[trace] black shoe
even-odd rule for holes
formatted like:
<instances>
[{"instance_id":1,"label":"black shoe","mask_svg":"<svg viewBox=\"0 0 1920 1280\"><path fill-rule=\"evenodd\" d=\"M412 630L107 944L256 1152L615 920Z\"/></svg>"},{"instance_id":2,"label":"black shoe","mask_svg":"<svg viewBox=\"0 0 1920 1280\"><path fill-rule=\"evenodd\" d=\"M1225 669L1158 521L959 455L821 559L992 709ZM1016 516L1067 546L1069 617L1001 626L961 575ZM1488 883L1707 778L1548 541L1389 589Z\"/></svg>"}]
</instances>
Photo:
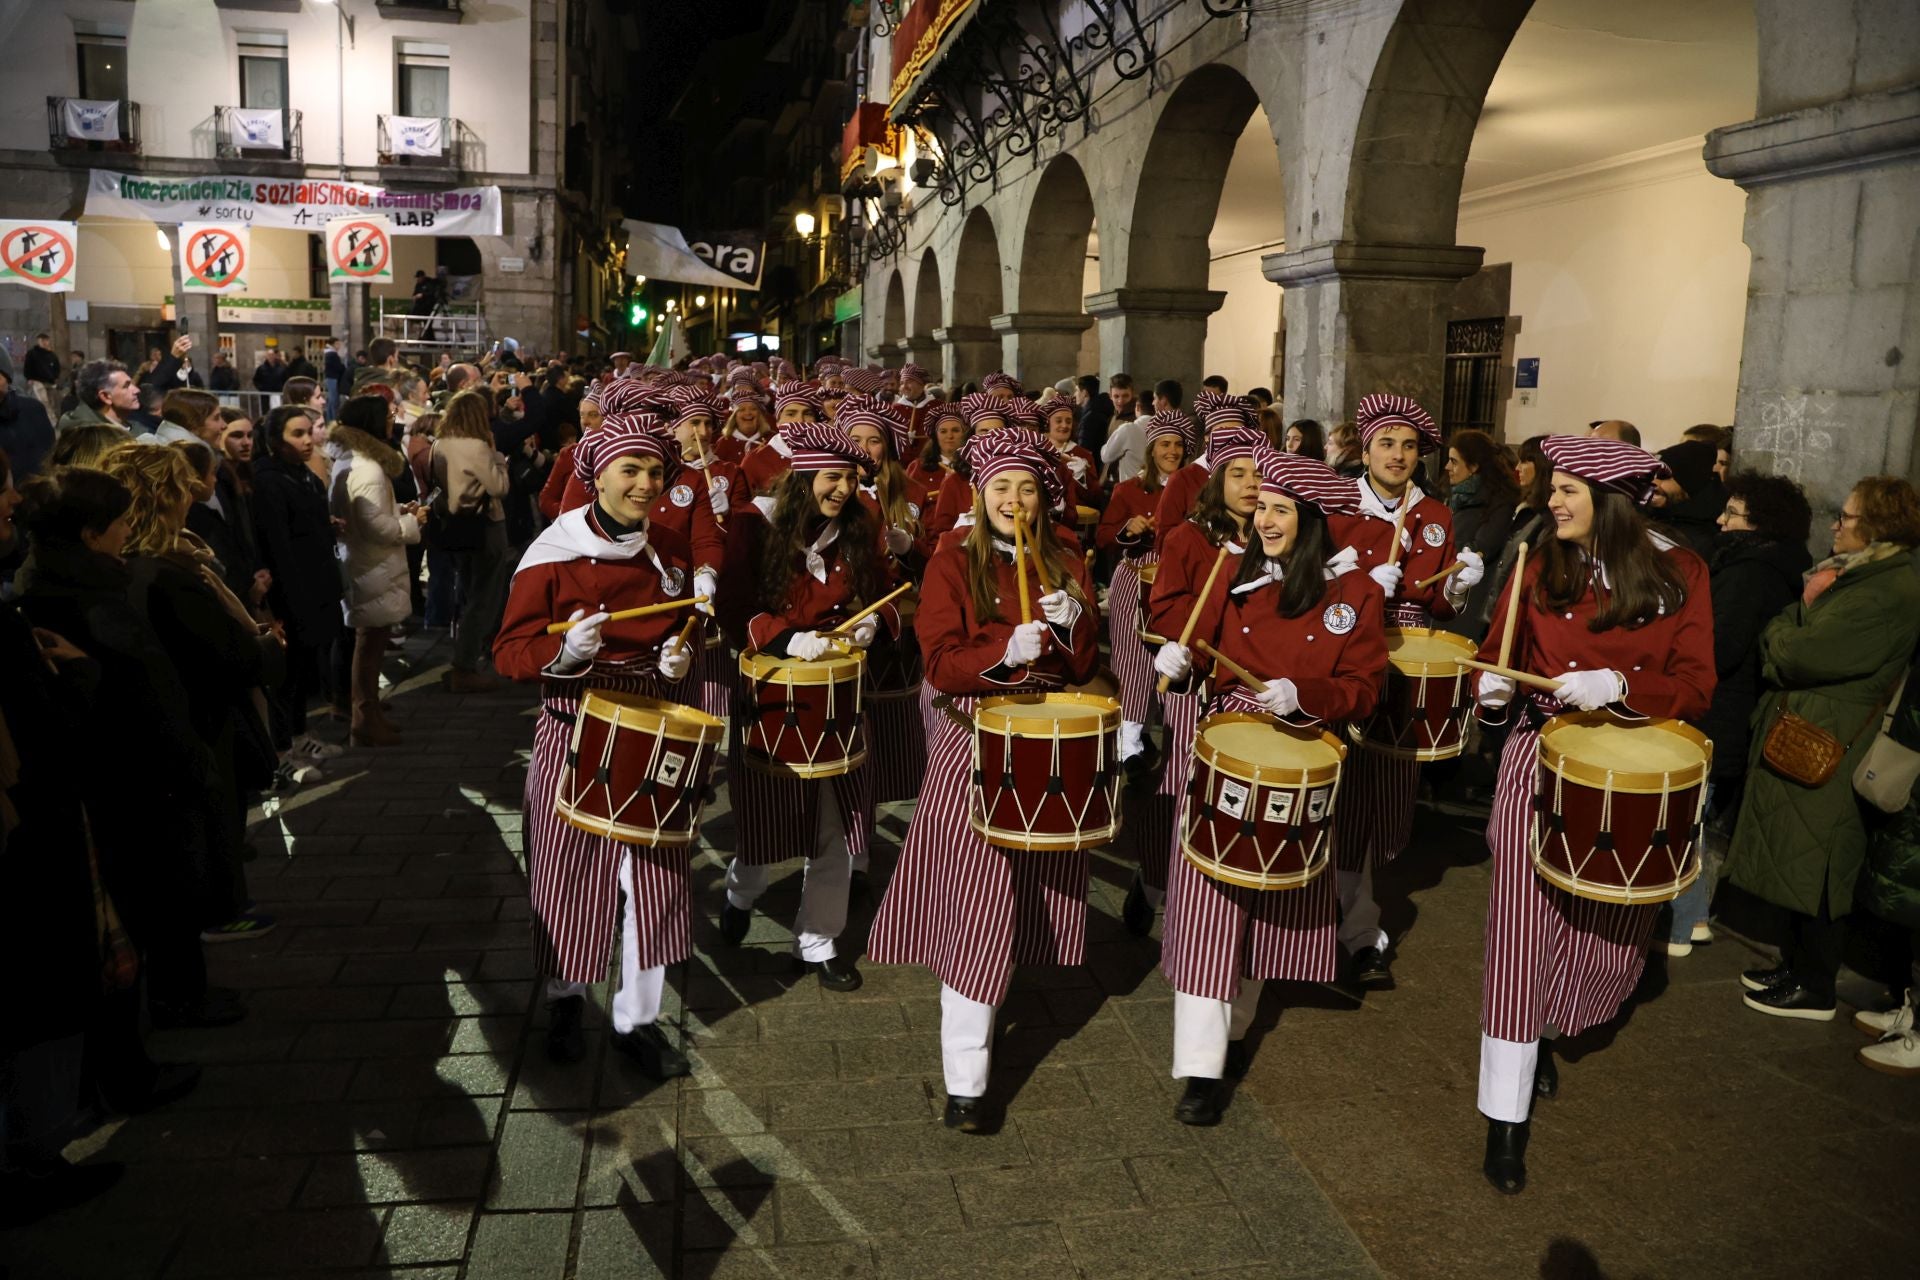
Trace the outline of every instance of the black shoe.
<instances>
[{"instance_id":1,"label":"black shoe","mask_svg":"<svg viewBox=\"0 0 1920 1280\"><path fill-rule=\"evenodd\" d=\"M1353 954L1350 964L1350 980L1354 986L1364 990L1392 990L1395 984L1385 952L1379 948L1370 946L1362 948Z\"/></svg>"},{"instance_id":2,"label":"black shoe","mask_svg":"<svg viewBox=\"0 0 1920 1280\"><path fill-rule=\"evenodd\" d=\"M820 984L825 989L838 992L849 992L859 989L863 984L863 978L850 957L837 955L822 962L795 961L800 971L816 973Z\"/></svg>"},{"instance_id":3,"label":"black shoe","mask_svg":"<svg viewBox=\"0 0 1920 1280\"><path fill-rule=\"evenodd\" d=\"M983 1133L986 1127L983 1099L979 1097L965 1097L950 1095L945 1109L944 1122L946 1127L965 1133Z\"/></svg>"},{"instance_id":4,"label":"black shoe","mask_svg":"<svg viewBox=\"0 0 1920 1280\"><path fill-rule=\"evenodd\" d=\"M1530 1120L1514 1123L1489 1119L1483 1172L1487 1180L1496 1190L1508 1195L1518 1195L1526 1186L1525 1152L1530 1132Z\"/></svg>"},{"instance_id":5,"label":"black shoe","mask_svg":"<svg viewBox=\"0 0 1920 1280\"><path fill-rule=\"evenodd\" d=\"M1748 991L1764 991L1792 978L1791 967L1783 963L1771 968L1745 970L1740 977L1741 985Z\"/></svg>"},{"instance_id":6,"label":"black shoe","mask_svg":"<svg viewBox=\"0 0 1920 1280\"><path fill-rule=\"evenodd\" d=\"M178 1100L192 1092L200 1082L202 1075L201 1066L191 1063L152 1063L139 1081L122 1084L102 1084L100 1088L101 1102L111 1111L125 1115L143 1114Z\"/></svg>"},{"instance_id":7,"label":"black shoe","mask_svg":"<svg viewBox=\"0 0 1920 1280\"><path fill-rule=\"evenodd\" d=\"M563 1063L577 1062L585 1058L586 1050L583 1025L585 996L573 995L549 1003L549 1024L547 1036L547 1052L550 1060Z\"/></svg>"},{"instance_id":8,"label":"black shoe","mask_svg":"<svg viewBox=\"0 0 1920 1280\"><path fill-rule=\"evenodd\" d=\"M0 1174L0 1228L20 1228L86 1202L111 1189L125 1173L125 1164L110 1161L76 1165L56 1156L47 1162Z\"/></svg>"},{"instance_id":9,"label":"black shoe","mask_svg":"<svg viewBox=\"0 0 1920 1280\"><path fill-rule=\"evenodd\" d=\"M1533 1092L1536 1099L1551 1100L1557 1097L1559 1082L1557 1068L1547 1044L1542 1043L1538 1053Z\"/></svg>"},{"instance_id":10,"label":"black shoe","mask_svg":"<svg viewBox=\"0 0 1920 1280\"><path fill-rule=\"evenodd\" d=\"M719 930L724 941L731 946L741 946L748 933L752 920L751 910L734 907L730 902L723 903L719 921Z\"/></svg>"},{"instance_id":11,"label":"black shoe","mask_svg":"<svg viewBox=\"0 0 1920 1280\"><path fill-rule=\"evenodd\" d=\"M1127 931L1137 937L1146 938L1151 934L1155 912L1146 894L1143 878L1137 872L1132 881L1124 902L1121 919Z\"/></svg>"},{"instance_id":12,"label":"black shoe","mask_svg":"<svg viewBox=\"0 0 1920 1280\"><path fill-rule=\"evenodd\" d=\"M1816 993L1799 980L1790 977L1763 990L1751 991L1742 996L1746 1007L1774 1016L1813 1021L1832 1021L1838 1011L1833 992Z\"/></svg>"},{"instance_id":13,"label":"black shoe","mask_svg":"<svg viewBox=\"0 0 1920 1280\"><path fill-rule=\"evenodd\" d=\"M1250 1068L1251 1052L1246 1040L1229 1040L1226 1054L1224 1071L1227 1078L1242 1079L1246 1076Z\"/></svg>"},{"instance_id":14,"label":"black shoe","mask_svg":"<svg viewBox=\"0 0 1920 1280\"><path fill-rule=\"evenodd\" d=\"M1159 771L1155 763L1155 754L1150 747L1127 758L1122 764L1125 789L1150 791L1156 787L1159 779Z\"/></svg>"},{"instance_id":15,"label":"black shoe","mask_svg":"<svg viewBox=\"0 0 1920 1280\"><path fill-rule=\"evenodd\" d=\"M152 1023L156 1029L220 1027L237 1023L247 1017L247 1009L238 992L229 988L209 986L196 1000L177 1002L155 1000L151 1002Z\"/></svg>"},{"instance_id":16,"label":"black shoe","mask_svg":"<svg viewBox=\"0 0 1920 1280\"><path fill-rule=\"evenodd\" d=\"M625 1033L614 1033L611 1037L613 1047L633 1058L644 1074L659 1081L689 1075L692 1068L685 1054L670 1043L657 1024L645 1024Z\"/></svg>"},{"instance_id":17,"label":"black shoe","mask_svg":"<svg viewBox=\"0 0 1920 1280\"><path fill-rule=\"evenodd\" d=\"M1201 1077L1189 1077L1183 1098L1176 1104L1174 1117L1183 1124L1195 1126L1212 1126L1220 1121L1222 1113L1220 1080Z\"/></svg>"}]
</instances>

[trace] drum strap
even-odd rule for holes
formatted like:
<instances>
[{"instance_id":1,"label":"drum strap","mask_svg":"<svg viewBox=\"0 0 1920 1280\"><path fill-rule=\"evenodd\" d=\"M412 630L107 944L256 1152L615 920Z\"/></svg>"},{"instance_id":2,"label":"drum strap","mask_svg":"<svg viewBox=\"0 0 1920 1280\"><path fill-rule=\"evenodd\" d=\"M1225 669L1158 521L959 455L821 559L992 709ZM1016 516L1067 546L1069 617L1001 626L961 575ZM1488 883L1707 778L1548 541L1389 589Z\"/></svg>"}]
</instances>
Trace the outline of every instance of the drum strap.
<instances>
[{"instance_id":1,"label":"drum strap","mask_svg":"<svg viewBox=\"0 0 1920 1280\"><path fill-rule=\"evenodd\" d=\"M550 706L542 707L546 714L558 722L570 727L576 724L577 718L576 714L558 710Z\"/></svg>"}]
</instances>

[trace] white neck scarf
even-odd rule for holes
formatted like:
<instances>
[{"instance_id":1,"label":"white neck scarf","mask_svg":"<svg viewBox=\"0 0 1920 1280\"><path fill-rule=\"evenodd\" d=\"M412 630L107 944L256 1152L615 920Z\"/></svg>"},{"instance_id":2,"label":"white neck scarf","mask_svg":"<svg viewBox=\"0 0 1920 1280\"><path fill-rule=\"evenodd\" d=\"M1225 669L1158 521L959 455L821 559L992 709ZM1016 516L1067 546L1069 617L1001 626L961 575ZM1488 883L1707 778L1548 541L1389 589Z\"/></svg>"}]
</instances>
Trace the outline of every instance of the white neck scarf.
<instances>
[{"instance_id":1,"label":"white neck scarf","mask_svg":"<svg viewBox=\"0 0 1920 1280\"><path fill-rule=\"evenodd\" d=\"M827 582L827 569L823 552L837 541L840 530L838 520L828 522L805 552L805 560L808 571L815 580L823 585Z\"/></svg>"}]
</instances>

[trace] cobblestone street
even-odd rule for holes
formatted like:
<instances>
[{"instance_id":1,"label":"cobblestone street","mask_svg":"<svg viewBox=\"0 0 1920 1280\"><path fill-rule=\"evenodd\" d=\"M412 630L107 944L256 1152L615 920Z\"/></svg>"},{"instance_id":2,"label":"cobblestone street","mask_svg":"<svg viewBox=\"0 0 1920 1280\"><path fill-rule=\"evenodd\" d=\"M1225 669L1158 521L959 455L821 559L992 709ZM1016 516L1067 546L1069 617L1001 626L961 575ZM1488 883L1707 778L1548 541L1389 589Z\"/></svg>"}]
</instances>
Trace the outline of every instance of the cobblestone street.
<instances>
[{"instance_id":1,"label":"cobblestone street","mask_svg":"<svg viewBox=\"0 0 1920 1280\"><path fill-rule=\"evenodd\" d=\"M1218 1129L1188 1129L1172 1120L1171 993L1154 967L1158 945L1129 938L1116 921L1130 868L1100 856L1087 966L1073 971L1022 971L1001 1017L994 1084L1008 1121L993 1137L960 1136L941 1127L937 985L927 972L866 966L863 990L837 996L792 973L784 950L799 877L776 881L744 949L723 949L714 930L723 864L710 852L696 860L696 958L669 973L669 1019L691 1044L695 1075L660 1086L604 1047L605 1016L592 1014L589 1060L563 1069L546 1062L519 853L519 795L534 706L530 691L454 699L438 688L444 654L416 639L394 699L404 747L347 754L254 829L253 887L281 927L258 942L213 948L214 981L246 989L253 1015L232 1029L156 1034L155 1055L206 1062L205 1081L187 1101L96 1134L82 1149L132 1166L113 1193L5 1242L18 1280L327 1274L519 1280L601 1277L1126 1277L1584 1277L1910 1275L1920 1215L1920 1089L1858 1068L1851 1025L1784 1022L1743 1013L1734 976L1754 952L1728 937L1684 960L1660 960L1619 1030L1589 1037L1566 1053L1560 1099L1537 1108L1529 1191L1508 1201L1483 1184L1474 1091L1486 856L1473 820L1422 810L1423 846L1383 884L1389 929L1400 941L1399 989L1358 1002L1330 989L1273 987L1256 1024L1254 1066ZM876 894L909 815L898 805L882 811ZM732 839L723 794L705 833L722 850ZM857 949L875 904L863 905L848 932Z\"/></svg>"}]
</instances>

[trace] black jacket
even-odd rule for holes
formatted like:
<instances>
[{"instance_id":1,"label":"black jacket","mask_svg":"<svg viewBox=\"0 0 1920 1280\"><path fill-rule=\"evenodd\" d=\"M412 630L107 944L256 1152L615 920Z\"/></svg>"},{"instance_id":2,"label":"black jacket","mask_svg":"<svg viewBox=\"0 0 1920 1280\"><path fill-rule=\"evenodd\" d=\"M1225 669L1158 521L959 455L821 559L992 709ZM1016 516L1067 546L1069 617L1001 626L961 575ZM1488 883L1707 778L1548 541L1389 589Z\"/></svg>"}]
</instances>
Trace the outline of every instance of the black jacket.
<instances>
[{"instance_id":1,"label":"black jacket","mask_svg":"<svg viewBox=\"0 0 1920 1280\"><path fill-rule=\"evenodd\" d=\"M285 382L291 375L287 364L264 361L255 369L252 380L255 390L269 393L281 390Z\"/></svg>"},{"instance_id":2,"label":"black jacket","mask_svg":"<svg viewBox=\"0 0 1920 1280\"><path fill-rule=\"evenodd\" d=\"M180 378L182 360L168 353L141 383L146 386L158 386L163 392L185 387L204 389L204 381L197 369L188 369L186 380Z\"/></svg>"},{"instance_id":3,"label":"black jacket","mask_svg":"<svg viewBox=\"0 0 1920 1280\"><path fill-rule=\"evenodd\" d=\"M27 350L23 363L23 374L29 380L54 385L61 379L61 365L59 357L53 350L41 348L37 344Z\"/></svg>"},{"instance_id":4,"label":"black jacket","mask_svg":"<svg viewBox=\"0 0 1920 1280\"><path fill-rule=\"evenodd\" d=\"M241 389L237 370L230 365L215 365L209 372L209 389L216 392L237 392Z\"/></svg>"},{"instance_id":5,"label":"black jacket","mask_svg":"<svg viewBox=\"0 0 1920 1280\"><path fill-rule=\"evenodd\" d=\"M297 640L313 645L333 636L342 624L342 588L325 485L304 465L269 456L254 461L252 508L260 564L271 571L275 580L268 598L273 610Z\"/></svg>"},{"instance_id":6,"label":"black jacket","mask_svg":"<svg viewBox=\"0 0 1920 1280\"><path fill-rule=\"evenodd\" d=\"M1714 743L1713 777L1717 780L1736 778L1746 771L1751 732L1750 720L1760 698L1762 682L1759 640L1767 624L1802 594L1803 576L1813 561L1803 544L1763 540L1757 533L1741 531L1720 534L1709 561L1717 684L1708 712L1696 724Z\"/></svg>"},{"instance_id":7,"label":"black jacket","mask_svg":"<svg viewBox=\"0 0 1920 1280\"><path fill-rule=\"evenodd\" d=\"M8 456L16 484L34 476L39 470L54 441L54 427L44 406L35 397L11 390L0 395L0 447Z\"/></svg>"},{"instance_id":8,"label":"black jacket","mask_svg":"<svg viewBox=\"0 0 1920 1280\"><path fill-rule=\"evenodd\" d=\"M220 503L219 510L209 503L197 502L188 511L187 528L206 542L220 563L223 579L231 591L243 601L248 600L254 573L260 568L251 503L241 492L229 464L223 464L216 473L216 493Z\"/></svg>"}]
</instances>

